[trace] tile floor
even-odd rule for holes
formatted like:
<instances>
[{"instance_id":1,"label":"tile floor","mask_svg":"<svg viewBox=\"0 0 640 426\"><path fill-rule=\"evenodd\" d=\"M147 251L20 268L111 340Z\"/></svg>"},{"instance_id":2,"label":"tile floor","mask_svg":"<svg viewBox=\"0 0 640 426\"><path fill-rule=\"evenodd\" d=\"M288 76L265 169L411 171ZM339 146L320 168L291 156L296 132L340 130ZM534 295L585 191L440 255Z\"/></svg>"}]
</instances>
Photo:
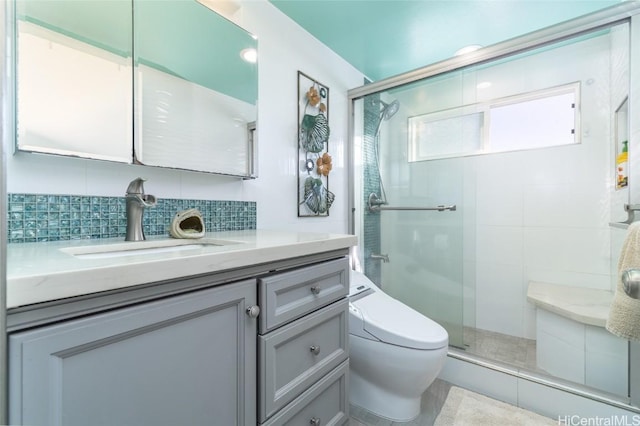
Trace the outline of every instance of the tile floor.
<instances>
[{"instance_id":1,"label":"tile floor","mask_svg":"<svg viewBox=\"0 0 640 426\"><path fill-rule=\"evenodd\" d=\"M486 359L501 362L519 368L524 368L533 371L544 372L536 367L536 340L522 338L485 330L465 327L463 332L463 336L465 347L463 348L467 353L479 356Z\"/></svg>"}]
</instances>

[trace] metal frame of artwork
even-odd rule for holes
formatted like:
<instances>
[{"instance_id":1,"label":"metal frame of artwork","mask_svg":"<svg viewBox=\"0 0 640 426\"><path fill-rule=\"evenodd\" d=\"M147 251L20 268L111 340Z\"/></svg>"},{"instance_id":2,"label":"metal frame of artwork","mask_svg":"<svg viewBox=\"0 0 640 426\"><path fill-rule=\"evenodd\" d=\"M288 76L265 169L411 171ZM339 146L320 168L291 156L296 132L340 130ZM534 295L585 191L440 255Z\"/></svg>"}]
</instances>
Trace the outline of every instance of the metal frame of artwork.
<instances>
[{"instance_id":1,"label":"metal frame of artwork","mask_svg":"<svg viewBox=\"0 0 640 426\"><path fill-rule=\"evenodd\" d=\"M298 154L299 158L298 177L298 217L314 217L327 216L335 197L328 187L329 179L328 177L332 167L332 161L328 151L328 142L330 134L329 121L329 88L298 70Z\"/></svg>"}]
</instances>

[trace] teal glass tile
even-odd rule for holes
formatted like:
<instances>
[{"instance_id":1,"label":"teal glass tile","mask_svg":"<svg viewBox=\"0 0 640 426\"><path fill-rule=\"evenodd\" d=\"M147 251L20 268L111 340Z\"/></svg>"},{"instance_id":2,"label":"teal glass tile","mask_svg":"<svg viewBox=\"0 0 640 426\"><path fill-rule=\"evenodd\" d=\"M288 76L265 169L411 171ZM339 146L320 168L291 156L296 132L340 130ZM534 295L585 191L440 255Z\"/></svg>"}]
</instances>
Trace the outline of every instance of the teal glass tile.
<instances>
[{"instance_id":1,"label":"teal glass tile","mask_svg":"<svg viewBox=\"0 0 640 426\"><path fill-rule=\"evenodd\" d=\"M9 243L37 242L77 239L125 237L126 229L126 201L124 197L86 196L59 194L32 194L12 193L7 196L8 201L7 216ZM189 208L196 208L201 212L207 231L256 229L256 202L182 199L160 199L155 207L146 210L143 217L143 227L146 235L167 235L171 221L177 212Z\"/></svg>"}]
</instances>

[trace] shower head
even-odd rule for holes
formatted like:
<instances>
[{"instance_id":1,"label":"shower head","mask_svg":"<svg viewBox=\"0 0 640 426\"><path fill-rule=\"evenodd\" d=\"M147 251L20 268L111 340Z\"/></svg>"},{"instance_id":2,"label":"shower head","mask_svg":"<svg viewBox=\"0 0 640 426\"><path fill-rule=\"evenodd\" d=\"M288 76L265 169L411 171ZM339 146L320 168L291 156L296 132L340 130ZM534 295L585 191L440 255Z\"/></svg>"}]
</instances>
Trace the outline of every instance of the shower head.
<instances>
[{"instance_id":1,"label":"shower head","mask_svg":"<svg viewBox=\"0 0 640 426\"><path fill-rule=\"evenodd\" d=\"M390 103L386 103L380 100L382 107L380 111L380 115L379 120L375 134L376 137L380 130L382 122L390 119L396 114L399 109L399 104L398 100L395 100Z\"/></svg>"},{"instance_id":2,"label":"shower head","mask_svg":"<svg viewBox=\"0 0 640 426\"><path fill-rule=\"evenodd\" d=\"M382 104L382 108L380 113L382 118L385 120L388 120L396 114L399 109L399 104L398 100L395 100L388 104L382 101L379 102Z\"/></svg>"}]
</instances>

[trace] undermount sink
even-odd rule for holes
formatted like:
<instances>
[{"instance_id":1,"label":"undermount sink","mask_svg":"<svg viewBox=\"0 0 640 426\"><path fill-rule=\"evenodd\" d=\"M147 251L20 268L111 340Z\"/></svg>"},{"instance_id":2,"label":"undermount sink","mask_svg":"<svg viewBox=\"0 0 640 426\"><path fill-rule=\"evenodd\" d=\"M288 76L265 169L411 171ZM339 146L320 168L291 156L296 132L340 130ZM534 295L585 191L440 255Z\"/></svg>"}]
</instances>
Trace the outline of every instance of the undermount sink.
<instances>
[{"instance_id":1,"label":"undermount sink","mask_svg":"<svg viewBox=\"0 0 640 426\"><path fill-rule=\"evenodd\" d=\"M126 242L110 244L65 248L60 250L77 258L84 259L104 259L131 256L164 253L185 252L201 250L208 247L215 246L224 246L238 244L242 242L214 239L185 240L177 239L175 240L151 240L135 242Z\"/></svg>"}]
</instances>

